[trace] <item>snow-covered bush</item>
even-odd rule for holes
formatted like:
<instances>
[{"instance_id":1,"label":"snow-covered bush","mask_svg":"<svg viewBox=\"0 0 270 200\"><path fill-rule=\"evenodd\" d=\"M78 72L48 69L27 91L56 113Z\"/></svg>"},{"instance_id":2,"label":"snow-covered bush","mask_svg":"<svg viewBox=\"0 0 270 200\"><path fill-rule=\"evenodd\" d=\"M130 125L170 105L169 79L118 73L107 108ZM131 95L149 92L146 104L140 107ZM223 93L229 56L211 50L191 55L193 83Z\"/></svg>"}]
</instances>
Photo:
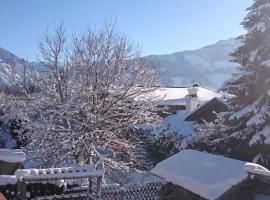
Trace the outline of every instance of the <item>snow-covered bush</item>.
<instances>
[{"instance_id":1,"label":"snow-covered bush","mask_svg":"<svg viewBox=\"0 0 270 200\"><path fill-rule=\"evenodd\" d=\"M169 127L165 128L167 129L163 129L159 136L155 137L155 138L151 143L151 150L154 157L158 160L162 160L171 156L178 152L179 150L180 145L182 141L183 137L180 133L173 130Z\"/></svg>"},{"instance_id":2,"label":"snow-covered bush","mask_svg":"<svg viewBox=\"0 0 270 200\"><path fill-rule=\"evenodd\" d=\"M188 136L194 132L194 127L197 122L185 121L186 114L185 110L180 110L173 114L169 115L165 117L157 123L148 125L144 124L140 124L135 126L138 133L140 133L141 137L144 142L145 146L144 150L145 150L144 156L147 161L143 163L147 163L146 168L152 167L158 162L162 160L171 156L179 151L182 143L186 141ZM167 112L167 108L164 108L163 112ZM148 165L149 162L152 165Z\"/></svg>"},{"instance_id":3,"label":"snow-covered bush","mask_svg":"<svg viewBox=\"0 0 270 200\"><path fill-rule=\"evenodd\" d=\"M229 144L226 142L227 140L226 136L227 128L228 127L223 124L225 117L227 113L216 113L217 117L214 122L210 122L204 121L204 123L202 124L197 124L194 128L194 133L190 135L182 141L181 145L181 149L190 148L202 151L206 151L211 153L215 153L226 154L227 149Z\"/></svg>"}]
</instances>

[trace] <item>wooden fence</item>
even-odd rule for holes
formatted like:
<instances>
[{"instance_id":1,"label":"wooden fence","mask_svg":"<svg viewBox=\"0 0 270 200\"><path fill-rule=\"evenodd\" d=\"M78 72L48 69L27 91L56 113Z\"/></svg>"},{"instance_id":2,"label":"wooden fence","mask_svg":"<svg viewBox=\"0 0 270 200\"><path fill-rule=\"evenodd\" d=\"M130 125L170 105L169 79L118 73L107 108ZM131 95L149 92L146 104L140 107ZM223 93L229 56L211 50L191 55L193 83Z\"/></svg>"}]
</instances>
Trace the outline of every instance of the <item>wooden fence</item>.
<instances>
[{"instance_id":1,"label":"wooden fence","mask_svg":"<svg viewBox=\"0 0 270 200\"><path fill-rule=\"evenodd\" d=\"M39 169L17 170L14 176L0 176L0 181L5 178L7 183L6 185L1 184L0 191L6 198L10 200L15 199L20 200L37 199L41 200L54 199L100 199L101 193L102 178L104 174L104 170L102 169L97 170L88 166L86 167L78 167L43 169ZM16 178L15 183L13 179L12 184L9 180L10 177Z\"/></svg>"},{"instance_id":2,"label":"wooden fence","mask_svg":"<svg viewBox=\"0 0 270 200\"><path fill-rule=\"evenodd\" d=\"M104 173L103 169L101 170L94 170L88 167L76 167L72 168L39 169L17 170L14 176L2 176L2 181L4 177L8 180L6 185L0 184L0 191L8 200L48 200L104 200L154 200L158 199L158 195L163 183L161 182L154 182L142 184L129 184L122 186L117 185L119 184L102 185L102 180ZM1 184L1 175L0 177L0 182Z\"/></svg>"}]
</instances>

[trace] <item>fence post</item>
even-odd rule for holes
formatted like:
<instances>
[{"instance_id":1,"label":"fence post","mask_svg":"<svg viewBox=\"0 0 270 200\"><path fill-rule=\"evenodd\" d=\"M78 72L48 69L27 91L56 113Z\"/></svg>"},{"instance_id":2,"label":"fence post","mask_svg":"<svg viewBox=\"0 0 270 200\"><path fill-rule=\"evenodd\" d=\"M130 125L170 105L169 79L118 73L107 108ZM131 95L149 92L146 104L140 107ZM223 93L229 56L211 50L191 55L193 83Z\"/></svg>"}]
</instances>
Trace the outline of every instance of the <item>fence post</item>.
<instances>
[{"instance_id":1,"label":"fence post","mask_svg":"<svg viewBox=\"0 0 270 200\"><path fill-rule=\"evenodd\" d=\"M120 194L118 200L124 200L125 188L123 187L121 187L119 192Z\"/></svg>"},{"instance_id":2,"label":"fence post","mask_svg":"<svg viewBox=\"0 0 270 200\"><path fill-rule=\"evenodd\" d=\"M97 189L96 193L97 195L97 199L100 200L101 198L101 189L102 177L97 177Z\"/></svg>"},{"instance_id":3,"label":"fence post","mask_svg":"<svg viewBox=\"0 0 270 200\"><path fill-rule=\"evenodd\" d=\"M26 200L26 186L24 181L23 178L20 177L17 181L17 189L16 200Z\"/></svg>"},{"instance_id":4,"label":"fence post","mask_svg":"<svg viewBox=\"0 0 270 200\"><path fill-rule=\"evenodd\" d=\"M89 177L88 182L89 185L88 186L89 193L92 193L93 192L92 187L92 179L93 178Z\"/></svg>"}]
</instances>

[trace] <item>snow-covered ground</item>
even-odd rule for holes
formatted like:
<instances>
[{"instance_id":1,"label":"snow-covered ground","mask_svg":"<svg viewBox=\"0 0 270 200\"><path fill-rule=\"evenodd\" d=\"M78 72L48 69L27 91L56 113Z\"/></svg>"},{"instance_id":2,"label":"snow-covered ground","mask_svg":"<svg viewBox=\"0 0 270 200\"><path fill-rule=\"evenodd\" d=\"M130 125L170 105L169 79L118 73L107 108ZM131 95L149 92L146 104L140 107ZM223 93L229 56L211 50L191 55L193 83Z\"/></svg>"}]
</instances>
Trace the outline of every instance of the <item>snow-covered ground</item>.
<instances>
[{"instance_id":1,"label":"snow-covered ground","mask_svg":"<svg viewBox=\"0 0 270 200\"><path fill-rule=\"evenodd\" d=\"M161 134L162 131L167 130L178 133L185 137L193 133L193 130L195 122L187 121L185 121L186 113L186 111L184 110L178 110L176 114L172 115L170 115L164 118L161 123L156 126L153 127L153 129L152 133L157 136Z\"/></svg>"}]
</instances>

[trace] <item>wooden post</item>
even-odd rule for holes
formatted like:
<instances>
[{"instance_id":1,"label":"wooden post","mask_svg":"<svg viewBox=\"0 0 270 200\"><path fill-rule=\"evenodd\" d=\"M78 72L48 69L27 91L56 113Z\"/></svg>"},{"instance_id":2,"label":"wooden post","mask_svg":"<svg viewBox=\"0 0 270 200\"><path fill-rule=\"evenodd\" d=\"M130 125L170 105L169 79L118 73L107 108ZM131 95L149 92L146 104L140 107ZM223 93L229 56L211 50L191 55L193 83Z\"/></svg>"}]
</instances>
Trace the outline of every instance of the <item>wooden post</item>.
<instances>
[{"instance_id":1,"label":"wooden post","mask_svg":"<svg viewBox=\"0 0 270 200\"><path fill-rule=\"evenodd\" d=\"M26 200L26 185L23 179L21 177L17 182L17 189L16 200Z\"/></svg>"},{"instance_id":2,"label":"wooden post","mask_svg":"<svg viewBox=\"0 0 270 200\"><path fill-rule=\"evenodd\" d=\"M101 198L101 189L102 177L97 177L97 191L96 192L97 196L97 200L100 200Z\"/></svg>"},{"instance_id":3,"label":"wooden post","mask_svg":"<svg viewBox=\"0 0 270 200\"><path fill-rule=\"evenodd\" d=\"M121 187L119 192L120 194L118 200L124 200L124 197L125 191L124 187Z\"/></svg>"},{"instance_id":4,"label":"wooden post","mask_svg":"<svg viewBox=\"0 0 270 200\"><path fill-rule=\"evenodd\" d=\"M93 193L92 186L92 178L90 176L88 180L89 184L89 188L88 189L89 193L93 194L91 193Z\"/></svg>"}]
</instances>

